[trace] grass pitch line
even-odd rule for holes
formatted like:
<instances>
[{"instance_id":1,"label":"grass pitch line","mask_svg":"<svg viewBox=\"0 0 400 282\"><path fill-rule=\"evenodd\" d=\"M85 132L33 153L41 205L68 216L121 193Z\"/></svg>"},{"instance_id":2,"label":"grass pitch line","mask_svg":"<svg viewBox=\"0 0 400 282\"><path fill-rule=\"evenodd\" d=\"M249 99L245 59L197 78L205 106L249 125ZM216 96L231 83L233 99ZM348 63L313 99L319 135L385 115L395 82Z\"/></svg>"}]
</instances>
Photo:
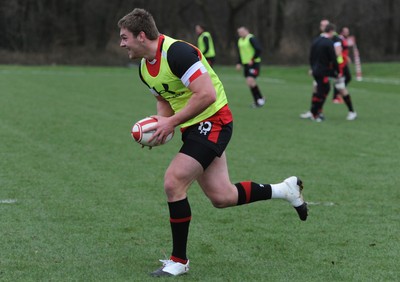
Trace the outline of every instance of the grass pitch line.
<instances>
[{"instance_id":1,"label":"grass pitch line","mask_svg":"<svg viewBox=\"0 0 400 282\"><path fill-rule=\"evenodd\" d=\"M317 206L315 205L326 206L332 206L336 205L335 203L331 202L307 202L308 205L313 205Z\"/></svg>"},{"instance_id":2,"label":"grass pitch line","mask_svg":"<svg viewBox=\"0 0 400 282\"><path fill-rule=\"evenodd\" d=\"M393 78L385 78L367 77L363 77L363 82L367 82L376 83L387 84L400 85L400 80Z\"/></svg>"},{"instance_id":3,"label":"grass pitch line","mask_svg":"<svg viewBox=\"0 0 400 282\"><path fill-rule=\"evenodd\" d=\"M266 77L259 77L258 76L257 81L273 83L278 84L282 84L286 83L286 80L278 78ZM245 81L243 77L239 75L235 75L226 74L222 75L221 75L220 79L223 81L227 81L225 80L232 81L232 80L236 81L239 79L243 79L243 81Z\"/></svg>"},{"instance_id":4,"label":"grass pitch line","mask_svg":"<svg viewBox=\"0 0 400 282\"><path fill-rule=\"evenodd\" d=\"M129 77L133 75L132 74L128 72L123 73L119 72L91 72L90 70L86 72L84 71L77 71L72 69L69 71L64 71L55 69L54 71L52 70L19 70L21 69L15 70L1 70L0 68L0 74L7 75L26 75L53 76L57 76L74 77L89 76L112 77L118 77L125 76Z\"/></svg>"},{"instance_id":5,"label":"grass pitch line","mask_svg":"<svg viewBox=\"0 0 400 282\"><path fill-rule=\"evenodd\" d=\"M0 204L12 204L17 202L17 200L15 199L0 199Z\"/></svg>"}]
</instances>

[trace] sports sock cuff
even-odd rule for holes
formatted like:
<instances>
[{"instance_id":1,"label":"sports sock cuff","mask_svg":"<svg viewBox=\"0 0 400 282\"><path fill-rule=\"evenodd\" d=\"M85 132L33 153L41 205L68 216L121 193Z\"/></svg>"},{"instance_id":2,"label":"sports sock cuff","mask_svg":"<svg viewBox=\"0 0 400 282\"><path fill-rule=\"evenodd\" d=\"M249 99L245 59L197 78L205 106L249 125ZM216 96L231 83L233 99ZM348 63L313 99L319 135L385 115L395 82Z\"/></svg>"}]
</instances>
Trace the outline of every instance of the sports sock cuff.
<instances>
[{"instance_id":1,"label":"sports sock cuff","mask_svg":"<svg viewBox=\"0 0 400 282\"><path fill-rule=\"evenodd\" d=\"M272 194L271 197L273 198L282 199L286 198L286 185L283 181L282 183L275 184L271 184L271 190Z\"/></svg>"},{"instance_id":2,"label":"sports sock cuff","mask_svg":"<svg viewBox=\"0 0 400 282\"><path fill-rule=\"evenodd\" d=\"M188 260L186 259L182 259L175 256L172 256L171 254L170 259L171 261L172 259L172 261L184 264L186 264Z\"/></svg>"},{"instance_id":3,"label":"sports sock cuff","mask_svg":"<svg viewBox=\"0 0 400 282\"><path fill-rule=\"evenodd\" d=\"M245 183L250 183L248 182L239 182L241 183L236 183L235 185L238 191L238 198L237 205L242 205L246 203L247 202L246 200L247 196L246 195L246 191L243 185Z\"/></svg>"},{"instance_id":4,"label":"sports sock cuff","mask_svg":"<svg viewBox=\"0 0 400 282\"><path fill-rule=\"evenodd\" d=\"M240 205L250 203L257 201L270 199L272 194L271 187L269 184L259 184L254 182L248 181L243 181L245 182L236 183L235 185L238 191L238 200L237 205Z\"/></svg>"},{"instance_id":5,"label":"sports sock cuff","mask_svg":"<svg viewBox=\"0 0 400 282\"><path fill-rule=\"evenodd\" d=\"M187 198L184 199L179 201L173 202L168 202L169 209L170 215L170 221L175 223L186 222L191 220L191 210L190 205Z\"/></svg>"}]
</instances>

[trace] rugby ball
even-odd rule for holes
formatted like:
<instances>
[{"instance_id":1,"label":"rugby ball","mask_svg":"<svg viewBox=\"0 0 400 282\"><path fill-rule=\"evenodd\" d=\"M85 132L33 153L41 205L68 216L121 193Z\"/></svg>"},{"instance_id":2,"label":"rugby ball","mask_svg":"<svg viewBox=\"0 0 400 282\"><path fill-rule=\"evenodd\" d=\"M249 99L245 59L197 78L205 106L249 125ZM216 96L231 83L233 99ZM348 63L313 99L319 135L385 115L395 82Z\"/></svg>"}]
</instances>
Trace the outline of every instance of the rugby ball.
<instances>
[{"instance_id":1,"label":"rugby ball","mask_svg":"<svg viewBox=\"0 0 400 282\"><path fill-rule=\"evenodd\" d=\"M150 147L162 145L162 144L157 144L157 140L155 139L150 142L149 141L153 135L154 131L156 130L147 131L149 132L143 132L145 131L149 128L150 128L157 124L157 119L151 117L147 117L136 122L133 126L131 130L131 134L134 140L138 143L144 146L148 146ZM171 132L167 137L164 143L163 144L164 144L171 140L175 132Z\"/></svg>"}]
</instances>

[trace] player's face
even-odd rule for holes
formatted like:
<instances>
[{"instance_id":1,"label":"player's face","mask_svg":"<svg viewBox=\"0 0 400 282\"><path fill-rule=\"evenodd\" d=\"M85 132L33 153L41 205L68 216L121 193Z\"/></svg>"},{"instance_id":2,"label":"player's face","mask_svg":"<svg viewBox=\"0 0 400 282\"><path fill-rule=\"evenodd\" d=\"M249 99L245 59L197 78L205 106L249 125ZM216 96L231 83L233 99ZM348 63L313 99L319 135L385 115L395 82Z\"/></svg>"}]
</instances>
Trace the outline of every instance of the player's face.
<instances>
[{"instance_id":1,"label":"player's face","mask_svg":"<svg viewBox=\"0 0 400 282\"><path fill-rule=\"evenodd\" d=\"M120 47L126 49L128 53L128 57L133 60L133 59L142 58L144 54L144 51L143 46L138 38L140 37L140 35L136 36L133 35L130 31L125 28L121 28L120 31L120 36L121 40L120 43Z\"/></svg>"},{"instance_id":2,"label":"player's face","mask_svg":"<svg viewBox=\"0 0 400 282\"><path fill-rule=\"evenodd\" d=\"M202 28L198 25L196 25L195 28L196 33L199 35L203 32Z\"/></svg>"},{"instance_id":3,"label":"player's face","mask_svg":"<svg viewBox=\"0 0 400 282\"><path fill-rule=\"evenodd\" d=\"M342 33L343 36L347 38L348 37L350 33L348 28L344 27L346 28L343 28Z\"/></svg>"},{"instance_id":4,"label":"player's face","mask_svg":"<svg viewBox=\"0 0 400 282\"><path fill-rule=\"evenodd\" d=\"M327 38L333 38L333 37L335 33L335 31L332 31L324 33L326 34Z\"/></svg>"},{"instance_id":5,"label":"player's face","mask_svg":"<svg viewBox=\"0 0 400 282\"><path fill-rule=\"evenodd\" d=\"M248 33L247 29L243 27L239 27L241 28L238 28L237 32L239 36L240 37L245 38Z\"/></svg>"},{"instance_id":6,"label":"player's face","mask_svg":"<svg viewBox=\"0 0 400 282\"><path fill-rule=\"evenodd\" d=\"M323 32L324 32L326 27L329 23L329 21L327 20L321 20L320 25L320 31Z\"/></svg>"}]
</instances>

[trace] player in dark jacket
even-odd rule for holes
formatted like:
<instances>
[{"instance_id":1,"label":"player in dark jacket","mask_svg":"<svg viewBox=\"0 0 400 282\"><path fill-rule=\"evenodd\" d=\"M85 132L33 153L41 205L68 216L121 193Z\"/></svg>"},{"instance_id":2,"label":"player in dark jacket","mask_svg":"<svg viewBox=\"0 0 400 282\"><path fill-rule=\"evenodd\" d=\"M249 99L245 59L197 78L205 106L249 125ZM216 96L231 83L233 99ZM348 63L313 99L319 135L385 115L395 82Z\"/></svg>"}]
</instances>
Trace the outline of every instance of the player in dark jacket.
<instances>
[{"instance_id":1,"label":"player in dark jacket","mask_svg":"<svg viewBox=\"0 0 400 282\"><path fill-rule=\"evenodd\" d=\"M339 72L336 54L334 48L333 41L331 40L334 35L335 27L333 24L328 24L325 29L325 32L323 33L314 40L311 47L309 61L311 68L312 74L317 84L317 89L316 93L313 93L310 112L312 113L311 119L319 122L323 120L322 109L323 109L323 105L330 90L329 77L337 77Z\"/></svg>"}]
</instances>

